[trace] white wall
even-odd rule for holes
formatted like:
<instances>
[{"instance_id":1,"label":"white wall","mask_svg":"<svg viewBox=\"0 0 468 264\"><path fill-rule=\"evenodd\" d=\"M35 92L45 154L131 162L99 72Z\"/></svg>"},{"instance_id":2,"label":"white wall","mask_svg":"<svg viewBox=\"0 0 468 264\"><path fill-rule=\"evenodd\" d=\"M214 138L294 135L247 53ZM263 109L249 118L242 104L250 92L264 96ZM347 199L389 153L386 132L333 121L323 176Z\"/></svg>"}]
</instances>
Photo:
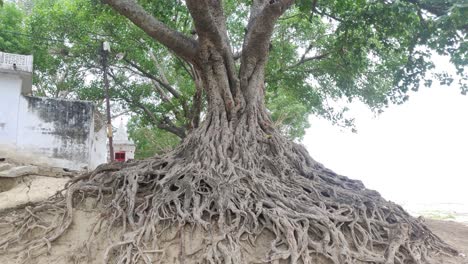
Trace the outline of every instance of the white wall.
<instances>
[{"instance_id":1,"label":"white wall","mask_svg":"<svg viewBox=\"0 0 468 264\"><path fill-rule=\"evenodd\" d=\"M94 125L94 106L89 102L35 97L25 96L21 96L18 126L17 147L19 152L35 153L41 156L47 156L57 166L75 169L92 169L99 164L107 161L96 154L104 148L106 143L99 136L95 136ZM93 164L90 163L92 159Z\"/></svg>"},{"instance_id":2,"label":"white wall","mask_svg":"<svg viewBox=\"0 0 468 264\"><path fill-rule=\"evenodd\" d=\"M21 95L21 78L0 73L0 153L24 158L27 163L42 164L73 169L93 169L98 165L106 162L106 144L105 129L101 128L95 131L94 126L94 105L89 102L25 96Z\"/></svg>"},{"instance_id":3,"label":"white wall","mask_svg":"<svg viewBox=\"0 0 468 264\"><path fill-rule=\"evenodd\" d=\"M125 151L125 160L134 159L135 151L135 145L125 144L115 144L113 145L114 149L114 153L118 152Z\"/></svg>"},{"instance_id":4,"label":"white wall","mask_svg":"<svg viewBox=\"0 0 468 264\"><path fill-rule=\"evenodd\" d=\"M101 128L96 129L96 127L95 126L93 130L96 132L92 135L92 141L90 145L90 153L89 168L92 169L96 168L99 165L107 162L107 156L108 154L106 144L107 140L106 127L104 124Z\"/></svg>"},{"instance_id":5,"label":"white wall","mask_svg":"<svg viewBox=\"0 0 468 264\"><path fill-rule=\"evenodd\" d=\"M13 75L1 74L0 72L0 145L11 147L16 145L18 112L19 101L21 90L21 86L22 80L18 77Z\"/></svg>"}]
</instances>

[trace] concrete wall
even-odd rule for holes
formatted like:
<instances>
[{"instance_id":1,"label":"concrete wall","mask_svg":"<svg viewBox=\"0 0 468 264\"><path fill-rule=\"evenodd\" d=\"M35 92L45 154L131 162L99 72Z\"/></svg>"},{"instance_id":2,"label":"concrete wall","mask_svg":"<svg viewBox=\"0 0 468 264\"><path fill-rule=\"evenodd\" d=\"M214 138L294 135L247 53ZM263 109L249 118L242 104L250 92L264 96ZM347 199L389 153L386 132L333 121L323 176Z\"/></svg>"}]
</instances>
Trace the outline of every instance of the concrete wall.
<instances>
[{"instance_id":1,"label":"concrete wall","mask_svg":"<svg viewBox=\"0 0 468 264\"><path fill-rule=\"evenodd\" d=\"M79 169L87 167L90 159L90 145L92 144L93 128L93 106L91 103L25 96L21 96L20 101L20 107L18 123L17 150L21 152L33 153L39 156L45 156L51 158L55 164L64 167Z\"/></svg>"},{"instance_id":2,"label":"concrete wall","mask_svg":"<svg viewBox=\"0 0 468 264\"><path fill-rule=\"evenodd\" d=\"M21 84L14 79L9 79L0 74L0 151L13 152L18 155L30 158L29 162L47 163L49 165L74 169L93 169L98 165L106 162L106 140L104 127L95 127L94 105L88 102L26 96L20 95Z\"/></svg>"},{"instance_id":3,"label":"concrete wall","mask_svg":"<svg viewBox=\"0 0 468 264\"><path fill-rule=\"evenodd\" d=\"M106 127L103 122L99 122L96 117L95 120L93 130L94 132L92 136L92 142L90 148L90 154L89 167L93 169L99 165L107 162L107 158L108 154L106 142L107 142L107 138Z\"/></svg>"},{"instance_id":4,"label":"concrete wall","mask_svg":"<svg viewBox=\"0 0 468 264\"><path fill-rule=\"evenodd\" d=\"M18 76L3 74L5 75L0 75L0 140L0 144L6 145L12 147L16 145L16 140L17 134L16 134L18 122L18 110L20 97L21 87L21 78L17 77Z\"/></svg>"}]
</instances>

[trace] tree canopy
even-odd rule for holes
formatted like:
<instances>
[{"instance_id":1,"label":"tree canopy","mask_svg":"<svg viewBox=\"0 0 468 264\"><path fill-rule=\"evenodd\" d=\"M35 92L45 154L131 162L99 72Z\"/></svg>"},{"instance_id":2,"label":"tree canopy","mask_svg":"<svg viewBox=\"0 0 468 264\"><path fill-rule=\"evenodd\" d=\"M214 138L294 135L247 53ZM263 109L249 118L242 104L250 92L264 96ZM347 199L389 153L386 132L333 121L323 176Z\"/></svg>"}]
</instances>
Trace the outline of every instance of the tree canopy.
<instances>
[{"instance_id":1,"label":"tree canopy","mask_svg":"<svg viewBox=\"0 0 468 264\"><path fill-rule=\"evenodd\" d=\"M392 103L402 103L408 99L408 91L431 85L434 80L450 85L455 79L463 94L467 92L467 55L466 30L467 4L459 0L356 1L352 0L320 1L300 0L281 17L270 41L270 52L266 73L266 104L279 128L292 139L300 139L309 125L308 117L311 113L324 117L341 126L352 126L352 120L345 116L346 106L339 108L330 102L341 100L349 101L360 100L376 111L380 111ZM101 56L100 49L103 41L110 41L112 50L110 62L114 114L130 113L141 128L151 127L155 134L170 133L169 137L183 138L205 110L204 93L197 86L192 67L109 7L93 0L38 0L36 1L18 1L16 6L8 2L0 11L0 50L8 52L31 53L35 56L35 94L43 96L64 96L94 101L102 106ZM195 25L183 1L138 1L146 10L170 27L190 36L196 36ZM249 1L224 1L229 36L234 53L240 52L249 14ZM457 70L458 78L445 72L431 72L435 63L432 59L434 54L447 55Z\"/></svg>"}]
</instances>

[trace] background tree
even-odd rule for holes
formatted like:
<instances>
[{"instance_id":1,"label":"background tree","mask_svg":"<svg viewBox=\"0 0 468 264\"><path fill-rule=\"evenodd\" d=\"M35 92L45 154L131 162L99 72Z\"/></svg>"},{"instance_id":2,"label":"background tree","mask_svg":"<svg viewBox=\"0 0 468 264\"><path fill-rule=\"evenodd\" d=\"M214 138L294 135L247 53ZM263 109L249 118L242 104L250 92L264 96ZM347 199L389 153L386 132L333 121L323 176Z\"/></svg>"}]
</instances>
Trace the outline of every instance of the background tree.
<instances>
[{"instance_id":1,"label":"background tree","mask_svg":"<svg viewBox=\"0 0 468 264\"><path fill-rule=\"evenodd\" d=\"M7 51L19 53L26 53L30 52L28 43L29 39L25 36L27 32L23 25L25 18L24 13L19 10L15 5L7 3L0 10L0 51Z\"/></svg>"},{"instance_id":2,"label":"background tree","mask_svg":"<svg viewBox=\"0 0 468 264\"><path fill-rule=\"evenodd\" d=\"M34 215L60 212L60 220L37 232L29 210L14 221L22 229L8 229L0 245L15 250L27 247L33 251L43 249L69 228L72 221L74 193L102 196L106 211L102 215L111 231L122 236L105 253L105 262L130 263L162 261L171 262L158 254L177 242L179 246L179 262L212 263L280 262L297 263L430 263L440 251L450 255L457 253L429 231L422 222L412 217L399 206L383 199L377 192L366 189L362 183L336 174L312 159L304 148L288 139L277 129L265 102L271 102L279 108L292 102L299 103L297 110L319 109L334 119L325 103L327 98L365 101L372 109L379 109L391 102L400 103L406 101L408 89L417 89L433 65L430 60L431 51L448 52L462 77L465 65L466 7L457 1L300 1L294 5L293 0L213 1L157 2L152 1L106 0L107 4L147 34L146 38L133 40L133 45L155 45L160 42L162 55L152 57L150 47L143 56L153 70L141 68L129 50L115 66L112 76L121 99L183 137L182 143L169 153L139 162L110 164L77 179L69 188L65 198L56 198L34 209ZM193 81L191 97L182 100L187 83L159 69L159 65L170 65ZM199 234L205 239L197 250L187 254L184 236ZM166 227L174 228L176 235L173 241L165 243ZM178 128L177 111L185 118L183 134ZM154 114L162 106L172 110L167 116ZM140 72L136 76L120 71L118 66ZM146 86L157 90L157 97L151 97ZM111 22L116 27L127 20L117 18ZM105 15L116 16L109 8L101 7ZM141 75L159 84L138 81ZM119 31L115 35L129 36L129 31ZM440 81L450 82L442 73Z\"/></svg>"}]
</instances>

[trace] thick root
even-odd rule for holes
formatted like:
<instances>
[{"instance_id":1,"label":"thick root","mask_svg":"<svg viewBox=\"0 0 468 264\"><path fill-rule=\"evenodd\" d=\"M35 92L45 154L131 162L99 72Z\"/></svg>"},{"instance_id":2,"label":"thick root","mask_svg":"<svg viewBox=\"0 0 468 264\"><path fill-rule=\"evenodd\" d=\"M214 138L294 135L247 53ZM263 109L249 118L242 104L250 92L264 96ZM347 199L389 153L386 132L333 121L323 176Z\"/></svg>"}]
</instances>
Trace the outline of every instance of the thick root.
<instances>
[{"instance_id":1,"label":"thick root","mask_svg":"<svg viewBox=\"0 0 468 264\"><path fill-rule=\"evenodd\" d=\"M85 197L94 196L104 205L100 225L105 225L110 233L117 228L123 231L119 241L106 249L104 263L157 263L165 249L160 247L167 238L165 231L176 228L175 237L180 241L187 241L182 236L196 232L204 234L202 246L192 253L183 242L179 247L181 263L190 258L190 263L299 263L317 263L318 258L324 263L342 264L347 263L430 263L436 254L453 255L457 253L427 229L425 225L405 212L400 206L384 200L377 192L366 189L362 183L336 174L311 159L303 147L290 142L275 134L248 134L245 128L233 133L211 133L211 129L222 130L213 120L210 128L206 127L193 134L178 149L164 157L157 157L144 161L105 165L90 174L84 175L69 186L65 195L51 198L48 202L0 217L0 250L12 252L23 252L25 256L31 258L46 251L70 227L73 217L74 206ZM258 237L268 237L270 241L261 258L252 261L246 252L255 248Z\"/></svg>"}]
</instances>

